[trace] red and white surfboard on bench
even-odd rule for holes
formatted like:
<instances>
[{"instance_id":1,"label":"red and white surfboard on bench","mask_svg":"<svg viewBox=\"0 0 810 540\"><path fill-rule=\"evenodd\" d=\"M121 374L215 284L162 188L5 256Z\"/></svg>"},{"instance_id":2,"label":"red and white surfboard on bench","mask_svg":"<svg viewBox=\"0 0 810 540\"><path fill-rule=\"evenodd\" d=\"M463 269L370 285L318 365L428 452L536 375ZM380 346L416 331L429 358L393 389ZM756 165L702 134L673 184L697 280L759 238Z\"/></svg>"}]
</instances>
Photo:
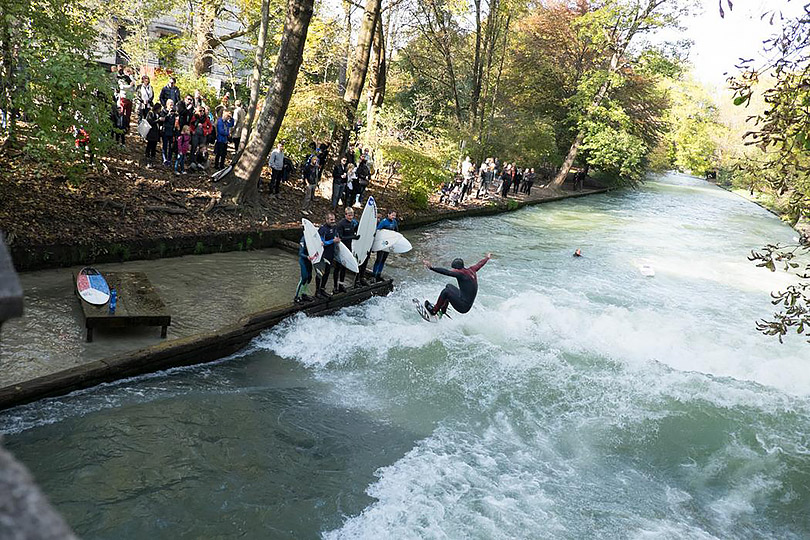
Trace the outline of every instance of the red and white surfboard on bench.
<instances>
[{"instance_id":1,"label":"red and white surfboard on bench","mask_svg":"<svg viewBox=\"0 0 810 540\"><path fill-rule=\"evenodd\" d=\"M76 285L79 296L85 301L94 305L104 305L110 300L110 289L105 279L97 269L90 267L85 267L78 273Z\"/></svg>"}]
</instances>

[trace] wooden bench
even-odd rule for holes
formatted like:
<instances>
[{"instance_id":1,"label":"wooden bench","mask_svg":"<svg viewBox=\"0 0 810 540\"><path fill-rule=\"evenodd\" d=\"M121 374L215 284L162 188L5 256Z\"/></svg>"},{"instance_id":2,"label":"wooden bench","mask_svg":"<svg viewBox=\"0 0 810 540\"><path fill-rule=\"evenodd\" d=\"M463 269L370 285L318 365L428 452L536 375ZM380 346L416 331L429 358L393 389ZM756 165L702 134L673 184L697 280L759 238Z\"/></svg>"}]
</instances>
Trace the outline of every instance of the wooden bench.
<instances>
[{"instance_id":1,"label":"wooden bench","mask_svg":"<svg viewBox=\"0 0 810 540\"><path fill-rule=\"evenodd\" d=\"M144 272L105 272L103 275L111 290L115 289L117 293L116 310L112 315L109 309L109 303L101 306L92 305L79 298L85 320L85 324L87 332L86 342L92 342L94 328L126 328L140 326L161 326L161 338L166 338L168 327L171 323L171 316L165 305L148 279ZM76 281L74 276L74 291Z\"/></svg>"}]
</instances>

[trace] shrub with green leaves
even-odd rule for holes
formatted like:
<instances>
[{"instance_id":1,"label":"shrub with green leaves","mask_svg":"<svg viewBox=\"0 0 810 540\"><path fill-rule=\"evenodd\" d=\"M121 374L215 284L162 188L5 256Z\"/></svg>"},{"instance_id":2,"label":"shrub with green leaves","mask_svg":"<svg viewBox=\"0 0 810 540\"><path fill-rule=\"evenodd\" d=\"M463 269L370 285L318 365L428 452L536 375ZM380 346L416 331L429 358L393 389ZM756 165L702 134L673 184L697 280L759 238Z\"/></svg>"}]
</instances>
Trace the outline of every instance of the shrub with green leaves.
<instances>
[{"instance_id":1,"label":"shrub with green leaves","mask_svg":"<svg viewBox=\"0 0 810 540\"><path fill-rule=\"evenodd\" d=\"M398 165L397 169L402 178L401 185L407 194L412 204L418 208L427 208L429 196L443 183L452 180L452 173L441 165L439 161L425 152L411 146L397 145L392 145L382 148L385 162L396 162Z\"/></svg>"}]
</instances>

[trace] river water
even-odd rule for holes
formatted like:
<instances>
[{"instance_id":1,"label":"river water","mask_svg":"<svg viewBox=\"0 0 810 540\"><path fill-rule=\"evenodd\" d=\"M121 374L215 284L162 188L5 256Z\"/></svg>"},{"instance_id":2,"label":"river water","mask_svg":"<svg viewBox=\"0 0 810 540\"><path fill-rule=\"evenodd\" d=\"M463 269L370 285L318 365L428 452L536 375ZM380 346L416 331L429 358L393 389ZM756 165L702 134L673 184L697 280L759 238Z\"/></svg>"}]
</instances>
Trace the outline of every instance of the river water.
<instances>
[{"instance_id":1,"label":"river water","mask_svg":"<svg viewBox=\"0 0 810 540\"><path fill-rule=\"evenodd\" d=\"M783 344L755 332L754 321L771 314L768 292L790 284L788 275L756 269L745 257L766 242L790 241L796 234L759 207L698 180L676 174L653 180L640 189L553 203L498 216L445 223L409 234L415 252L390 259L389 272L399 283L394 293L324 318L296 317L259 337L241 354L217 363L138 378L0 413L6 445L29 467L68 522L85 538L672 538L808 538L810 530L810 345L793 336ZM496 256L480 273L481 292L472 312L433 324L422 321L412 309L410 298L433 298L447 280L420 267L422 257L446 265L454 255L473 263L488 250ZM642 277L639 265L652 264L656 277ZM570 255L577 246L584 251L581 260Z\"/></svg>"}]
</instances>

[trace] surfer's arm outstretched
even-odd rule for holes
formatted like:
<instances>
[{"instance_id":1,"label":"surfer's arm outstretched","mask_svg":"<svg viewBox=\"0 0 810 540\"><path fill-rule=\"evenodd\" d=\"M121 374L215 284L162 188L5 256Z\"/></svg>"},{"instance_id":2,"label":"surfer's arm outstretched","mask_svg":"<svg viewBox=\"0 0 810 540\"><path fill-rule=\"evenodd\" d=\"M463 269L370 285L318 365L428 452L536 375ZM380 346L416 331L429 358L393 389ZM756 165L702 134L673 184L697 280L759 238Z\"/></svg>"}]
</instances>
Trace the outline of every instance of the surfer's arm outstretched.
<instances>
[{"instance_id":1,"label":"surfer's arm outstretched","mask_svg":"<svg viewBox=\"0 0 810 540\"><path fill-rule=\"evenodd\" d=\"M457 277L459 272L453 269L448 269L440 267L435 267L431 266L426 260L425 265L428 269L437 273L451 277Z\"/></svg>"},{"instance_id":2,"label":"surfer's arm outstretched","mask_svg":"<svg viewBox=\"0 0 810 540\"><path fill-rule=\"evenodd\" d=\"M485 257L485 258L481 260L477 263L471 266L470 269L476 272L480 270L491 258L492 254L488 253Z\"/></svg>"}]
</instances>

